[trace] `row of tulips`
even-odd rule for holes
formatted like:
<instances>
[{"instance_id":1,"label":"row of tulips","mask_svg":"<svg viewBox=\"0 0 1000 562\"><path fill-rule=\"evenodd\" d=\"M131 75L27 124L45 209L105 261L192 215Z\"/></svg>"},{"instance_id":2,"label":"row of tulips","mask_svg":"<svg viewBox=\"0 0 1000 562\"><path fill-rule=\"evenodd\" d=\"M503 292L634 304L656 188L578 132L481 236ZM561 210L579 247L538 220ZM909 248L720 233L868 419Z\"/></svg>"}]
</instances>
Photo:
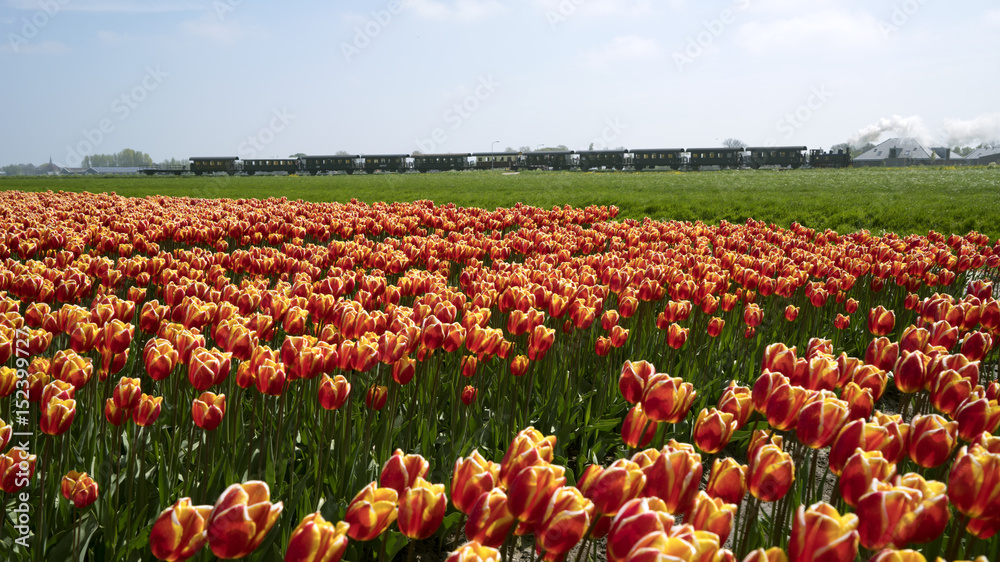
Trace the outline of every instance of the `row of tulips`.
<instances>
[{"instance_id":1,"label":"row of tulips","mask_svg":"<svg viewBox=\"0 0 1000 562\"><path fill-rule=\"evenodd\" d=\"M100 543L123 557L172 496L212 497L234 481L264 479L303 517L328 501L330 519L342 516L349 498L396 446L439 460L466 454L473 447L496 455L517 429L531 423L555 433L565 468L582 476L585 463L616 457L653 442L691 442L708 455L723 455L730 441L746 442L750 436L735 388L748 388L770 341L806 346L805 334L824 334L831 342L769 375L782 403L751 422L789 433L796 404L816 420L847 403L851 419L872 418L890 383L904 394L898 411L908 420L935 412L967 440L995 426L996 339L1000 310L991 290L1000 258L990 240L978 234L910 236L819 233L795 224L788 230L750 220L744 225L612 221L615 209L544 209L519 206L491 212L428 204L322 205L288 201L205 201L164 198L129 200L111 195L5 194L0 195L19 215L0 239L0 364L0 418L13 422L22 410L14 391L25 384L29 423L42 431L30 453L36 453L42 499L54 497L56 476L84 468L108 491L81 523L64 506L42 501L37 524L73 532L72 547ZM613 385L624 359L649 356L662 370L629 387ZM12 467L33 455L14 447L4 454ZM12 504L17 471L5 470ZM133 514L123 523L112 516L117 508ZM62 543L38 541L36 554ZM832 356L833 347L865 359ZM275 553L277 538L260 550ZM868 321L851 322L860 309ZM781 506L787 520L795 506Z\"/></svg>"}]
</instances>

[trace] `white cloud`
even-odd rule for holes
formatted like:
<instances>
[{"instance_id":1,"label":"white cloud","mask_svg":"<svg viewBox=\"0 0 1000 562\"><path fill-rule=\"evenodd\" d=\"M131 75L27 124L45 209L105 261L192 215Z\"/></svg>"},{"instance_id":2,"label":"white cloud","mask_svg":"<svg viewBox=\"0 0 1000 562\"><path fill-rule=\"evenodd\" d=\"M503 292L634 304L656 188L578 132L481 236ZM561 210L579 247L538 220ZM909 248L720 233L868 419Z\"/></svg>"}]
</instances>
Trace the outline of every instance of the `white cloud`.
<instances>
[{"instance_id":1,"label":"white cloud","mask_svg":"<svg viewBox=\"0 0 1000 562\"><path fill-rule=\"evenodd\" d=\"M74 0L58 2L60 11L103 12L138 13L185 11L199 11L208 9L207 3L187 0ZM42 9L38 0L7 0L6 4L12 9L38 11Z\"/></svg>"},{"instance_id":2,"label":"white cloud","mask_svg":"<svg viewBox=\"0 0 1000 562\"><path fill-rule=\"evenodd\" d=\"M502 3L496 0L404 0L402 4L404 10L411 11L421 17L429 19L443 20L474 21L485 19L503 12L506 8Z\"/></svg>"},{"instance_id":3,"label":"white cloud","mask_svg":"<svg viewBox=\"0 0 1000 562\"><path fill-rule=\"evenodd\" d=\"M656 40L641 37L635 34L617 37L609 42L589 50L585 54L586 63L590 66L603 67L614 63L629 62L640 60L648 60L657 58L663 53Z\"/></svg>"},{"instance_id":4,"label":"white cloud","mask_svg":"<svg viewBox=\"0 0 1000 562\"><path fill-rule=\"evenodd\" d=\"M1000 9L993 9L985 12L983 16L983 21L987 22L994 25L1000 25Z\"/></svg>"},{"instance_id":5,"label":"white cloud","mask_svg":"<svg viewBox=\"0 0 1000 562\"><path fill-rule=\"evenodd\" d=\"M879 23L875 17L865 12L855 13L837 9L829 9L806 15L789 18L750 21L739 26L736 38L737 44L755 54L788 52L801 53L805 52L856 49L864 48L878 45L885 39L878 27Z\"/></svg>"},{"instance_id":6,"label":"white cloud","mask_svg":"<svg viewBox=\"0 0 1000 562\"><path fill-rule=\"evenodd\" d=\"M69 47L63 43L56 41L48 40L46 41L18 43L15 48L14 44L6 42L0 45L0 52L7 54L42 55L61 55L70 52Z\"/></svg>"},{"instance_id":7,"label":"white cloud","mask_svg":"<svg viewBox=\"0 0 1000 562\"><path fill-rule=\"evenodd\" d=\"M962 145L973 146L980 143L1000 139L1000 113L993 113L989 114L983 114L967 120L957 119L944 119L942 128L949 146Z\"/></svg>"}]
</instances>

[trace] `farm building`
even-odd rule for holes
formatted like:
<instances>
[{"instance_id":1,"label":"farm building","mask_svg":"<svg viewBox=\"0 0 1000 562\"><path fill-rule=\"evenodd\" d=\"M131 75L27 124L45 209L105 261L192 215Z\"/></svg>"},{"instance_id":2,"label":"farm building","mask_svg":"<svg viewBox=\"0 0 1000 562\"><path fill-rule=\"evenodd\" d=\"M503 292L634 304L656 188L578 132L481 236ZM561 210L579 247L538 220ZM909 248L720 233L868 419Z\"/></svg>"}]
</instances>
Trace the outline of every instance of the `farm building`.
<instances>
[{"instance_id":1,"label":"farm building","mask_svg":"<svg viewBox=\"0 0 1000 562\"><path fill-rule=\"evenodd\" d=\"M971 165L986 165L995 164L1000 165L1000 147L984 148L979 148L966 156L967 163Z\"/></svg>"},{"instance_id":2,"label":"farm building","mask_svg":"<svg viewBox=\"0 0 1000 562\"><path fill-rule=\"evenodd\" d=\"M951 165L964 163L961 156L947 148L929 148L921 144L916 138L894 138L885 141L853 159L854 167L867 166L878 166L893 167L923 165Z\"/></svg>"}]
</instances>

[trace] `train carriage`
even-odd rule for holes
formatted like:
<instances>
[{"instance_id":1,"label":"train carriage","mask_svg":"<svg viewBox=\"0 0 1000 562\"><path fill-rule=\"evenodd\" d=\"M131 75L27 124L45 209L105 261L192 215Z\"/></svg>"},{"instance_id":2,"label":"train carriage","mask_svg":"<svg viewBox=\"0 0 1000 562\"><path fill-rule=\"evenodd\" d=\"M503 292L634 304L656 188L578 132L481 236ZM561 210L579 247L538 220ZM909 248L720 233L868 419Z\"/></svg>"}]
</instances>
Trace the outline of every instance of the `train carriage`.
<instances>
[{"instance_id":1,"label":"train carriage","mask_svg":"<svg viewBox=\"0 0 1000 562\"><path fill-rule=\"evenodd\" d=\"M475 165L476 169L484 170L495 169L508 169L517 170L521 154L520 152L483 152L471 154L475 159Z\"/></svg>"},{"instance_id":2,"label":"train carriage","mask_svg":"<svg viewBox=\"0 0 1000 562\"><path fill-rule=\"evenodd\" d=\"M469 160L472 155L469 153L452 153L448 154L421 154L413 156L415 169L422 173L434 170L440 171L465 170L472 167Z\"/></svg>"},{"instance_id":3,"label":"train carriage","mask_svg":"<svg viewBox=\"0 0 1000 562\"><path fill-rule=\"evenodd\" d=\"M299 158L266 158L264 159L253 159L243 160L242 168L245 173L252 176L258 173L279 173L283 172L290 175L298 172L299 166Z\"/></svg>"},{"instance_id":4,"label":"train carriage","mask_svg":"<svg viewBox=\"0 0 1000 562\"><path fill-rule=\"evenodd\" d=\"M686 162L684 155L684 149L680 148L673 148L669 149L638 149L632 151L632 164L637 172L646 169L652 169L658 167L669 168L676 171L680 169Z\"/></svg>"},{"instance_id":5,"label":"train carriage","mask_svg":"<svg viewBox=\"0 0 1000 562\"><path fill-rule=\"evenodd\" d=\"M523 167L530 169L539 169L568 170L574 166L573 158L576 153L573 151L535 151L522 154L522 161Z\"/></svg>"},{"instance_id":6,"label":"train carriage","mask_svg":"<svg viewBox=\"0 0 1000 562\"><path fill-rule=\"evenodd\" d=\"M232 157L190 157L189 171L199 176L204 174L225 173L231 176L236 174L239 170L237 164L239 157L234 156Z\"/></svg>"},{"instance_id":7,"label":"train carriage","mask_svg":"<svg viewBox=\"0 0 1000 562\"><path fill-rule=\"evenodd\" d=\"M696 148L688 149L689 156L688 163L693 170L698 171L707 166L717 166L721 169L739 169L743 164L743 149L737 148L718 147L716 148Z\"/></svg>"},{"instance_id":8,"label":"train carriage","mask_svg":"<svg viewBox=\"0 0 1000 562\"><path fill-rule=\"evenodd\" d=\"M756 169L769 166L786 167L796 169L807 163L806 156L807 147L803 146L787 146L783 147L750 147L745 149L747 153L745 162L747 166Z\"/></svg>"},{"instance_id":9,"label":"train carriage","mask_svg":"<svg viewBox=\"0 0 1000 562\"><path fill-rule=\"evenodd\" d=\"M812 149L809 153L809 165L814 168L840 168L849 167L853 164L849 150L839 149L835 152L832 150L825 152L821 149Z\"/></svg>"},{"instance_id":10,"label":"train carriage","mask_svg":"<svg viewBox=\"0 0 1000 562\"><path fill-rule=\"evenodd\" d=\"M362 157L362 168L366 173L371 174L378 172L385 172L394 173L405 172L408 168L407 160L410 155L402 154L393 154L389 155L366 155Z\"/></svg>"},{"instance_id":11,"label":"train carriage","mask_svg":"<svg viewBox=\"0 0 1000 562\"><path fill-rule=\"evenodd\" d=\"M344 172L348 174L353 174L359 167L360 155L318 155L316 156L304 156L299 159L299 165L302 172L309 175L313 175L325 173Z\"/></svg>"},{"instance_id":12,"label":"train carriage","mask_svg":"<svg viewBox=\"0 0 1000 562\"><path fill-rule=\"evenodd\" d=\"M592 169L608 169L623 170L627 164L627 150L622 149L620 150L594 150L580 151L578 154L579 162L579 166L582 171L586 171Z\"/></svg>"}]
</instances>

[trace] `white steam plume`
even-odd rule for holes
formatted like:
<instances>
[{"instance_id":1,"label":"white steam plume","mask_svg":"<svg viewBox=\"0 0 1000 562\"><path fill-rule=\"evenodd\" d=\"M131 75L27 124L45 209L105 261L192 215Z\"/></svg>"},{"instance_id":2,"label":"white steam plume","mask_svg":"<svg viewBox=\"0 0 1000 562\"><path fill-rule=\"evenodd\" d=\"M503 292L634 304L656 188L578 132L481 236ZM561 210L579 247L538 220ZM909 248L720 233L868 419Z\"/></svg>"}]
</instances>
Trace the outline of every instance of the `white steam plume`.
<instances>
[{"instance_id":1,"label":"white steam plume","mask_svg":"<svg viewBox=\"0 0 1000 562\"><path fill-rule=\"evenodd\" d=\"M1000 113L993 113L980 115L968 120L954 119L946 119L943 123L943 130L949 146L976 146L982 143L996 145L1000 136Z\"/></svg>"},{"instance_id":2,"label":"white steam plume","mask_svg":"<svg viewBox=\"0 0 1000 562\"><path fill-rule=\"evenodd\" d=\"M852 146L860 147L870 142L875 143L879 141L883 134L890 133L894 136L916 138L921 144L930 145L933 137L920 116L916 115L905 117L894 115L892 117L880 119L876 122L859 130L849 141Z\"/></svg>"}]
</instances>

